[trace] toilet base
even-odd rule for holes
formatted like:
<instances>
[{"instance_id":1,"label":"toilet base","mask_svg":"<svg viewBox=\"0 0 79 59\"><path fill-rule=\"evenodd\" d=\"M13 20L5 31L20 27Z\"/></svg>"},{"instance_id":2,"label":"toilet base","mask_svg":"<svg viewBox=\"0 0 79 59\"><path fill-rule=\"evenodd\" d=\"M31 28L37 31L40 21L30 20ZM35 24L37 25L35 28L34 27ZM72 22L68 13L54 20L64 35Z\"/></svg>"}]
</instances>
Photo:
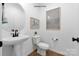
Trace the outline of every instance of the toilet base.
<instances>
[{"instance_id":1,"label":"toilet base","mask_svg":"<svg viewBox=\"0 0 79 59\"><path fill-rule=\"evenodd\" d=\"M43 56L46 56L46 50L42 49L38 48L40 49L37 49L37 53Z\"/></svg>"}]
</instances>

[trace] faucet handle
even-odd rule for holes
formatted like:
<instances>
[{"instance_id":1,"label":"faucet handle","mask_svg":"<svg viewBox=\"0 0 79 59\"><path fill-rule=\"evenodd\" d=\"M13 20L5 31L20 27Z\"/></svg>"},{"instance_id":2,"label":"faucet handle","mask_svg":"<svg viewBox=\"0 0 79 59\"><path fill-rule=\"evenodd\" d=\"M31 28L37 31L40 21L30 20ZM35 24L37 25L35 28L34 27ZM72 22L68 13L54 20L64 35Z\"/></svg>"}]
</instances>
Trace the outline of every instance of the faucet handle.
<instances>
[{"instance_id":1,"label":"faucet handle","mask_svg":"<svg viewBox=\"0 0 79 59\"><path fill-rule=\"evenodd\" d=\"M14 34L14 33L11 33L12 37L16 36Z\"/></svg>"},{"instance_id":2,"label":"faucet handle","mask_svg":"<svg viewBox=\"0 0 79 59\"><path fill-rule=\"evenodd\" d=\"M17 32L18 32L18 29L14 30Z\"/></svg>"},{"instance_id":3,"label":"faucet handle","mask_svg":"<svg viewBox=\"0 0 79 59\"><path fill-rule=\"evenodd\" d=\"M19 36L19 33L17 28L15 31L15 36Z\"/></svg>"},{"instance_id":4,"label":"faucet handle","mask_svg":"<svg viewBox=\"0 0 79 59\"><path fill-rule=\"evenodd\" d=\"M10 30L12 31L11 34L13 38L15 36L14 32L15 34L15 30L13 29Z\"/></svg>"},{"instance_id":5,"label":"faucet handle","mask_svg":"<svg viewBox=\"0 0 79 59\"><path fill-rule=\"evenodd\" d=\"M11 31L14 32L16 30L12 29Z\"/></svg>"}]
</instances>

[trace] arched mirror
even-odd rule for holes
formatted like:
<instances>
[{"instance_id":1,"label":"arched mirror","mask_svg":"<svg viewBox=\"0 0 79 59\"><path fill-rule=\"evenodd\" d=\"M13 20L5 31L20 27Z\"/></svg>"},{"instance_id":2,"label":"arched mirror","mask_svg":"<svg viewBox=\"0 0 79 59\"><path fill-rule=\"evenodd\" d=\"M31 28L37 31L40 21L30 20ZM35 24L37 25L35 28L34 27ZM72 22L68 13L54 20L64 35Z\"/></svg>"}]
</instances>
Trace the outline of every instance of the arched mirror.
<instances>
[{"instance_id":1,"label":"arched mirror","mask_svg":"<svg viewBox=\"0 0 79 59\"><path fill-rule=\"evenodd\" d=\"M2 5L3 12L2 10L3 14L4 12L2 20L3 24L2 22L2 28L7 31L11 31L12 29L16 29L20 31L24 28L25 21L26 17L25 19L25 13L21 5L17 3L4 3L4 5Z\"/></svg>"}]
</instances>

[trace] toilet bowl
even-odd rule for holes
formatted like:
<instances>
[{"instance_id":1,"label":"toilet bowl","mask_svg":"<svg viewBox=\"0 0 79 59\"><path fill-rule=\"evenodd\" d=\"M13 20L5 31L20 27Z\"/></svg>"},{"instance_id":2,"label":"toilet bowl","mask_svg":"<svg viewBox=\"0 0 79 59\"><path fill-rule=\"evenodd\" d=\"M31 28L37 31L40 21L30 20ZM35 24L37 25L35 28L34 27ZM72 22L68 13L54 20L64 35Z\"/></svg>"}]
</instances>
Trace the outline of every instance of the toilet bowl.
<instances>
[{"instance_id":1,"label":"toilet bowl","mask_svg":"<svg viewBox=\"0 0 79 59\"><path fill-rule=\"evenodd\" d=\"M42 49L43 49L47 50L49 47L49 45L48 44L43 42L40 42L36 45L38 46Z\"/></svg>"},{"instance_id":2,"label":"toilet bowl","mask_svg":"<svg viewBox=\"0 0 79 59\"><path fill-rule=\"evenodd\" d=\"M46 55L46 50L50 49L49 48L49 44L41 41L40 39L40 35L36 35L32 37L33 41L33 44L36 46L37 52L38 53L41 55Z\"/></svg>"}]
</instances>

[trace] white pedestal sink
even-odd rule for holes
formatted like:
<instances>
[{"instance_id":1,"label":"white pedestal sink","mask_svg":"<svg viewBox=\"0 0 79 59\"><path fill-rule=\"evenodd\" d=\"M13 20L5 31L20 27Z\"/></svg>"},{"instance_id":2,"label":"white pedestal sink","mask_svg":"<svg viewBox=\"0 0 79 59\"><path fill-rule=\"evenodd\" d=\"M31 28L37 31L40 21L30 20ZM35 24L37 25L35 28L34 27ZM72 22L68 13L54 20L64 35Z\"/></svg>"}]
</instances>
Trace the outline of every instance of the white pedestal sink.
<instances>
[{"instance_id":1,"label":"white pedestal sink","mask_svg":"<svg viewBox=\"0 0 79 59\"><path fill-rule=\"evenodd\" d=\"M29 36L26 35L22 35L18 37L9 37L9 38L4 38L2 40L3 42L3 46L6 47L7 49L10 49L11 51L13 50L14 52L12 52L12 54L13 56L22 56L22 50L23 48L22 48L22 44L25 41L29 39ZM9 51L6 51L9 55L5 54L6 56L12 55L10 54L11 52L9 53ZM11 49L13 49L11 50ZM10 48L11 47L11 48Z\"/></svg>"},{"instance_id":2,"label":"white pedestal sink","mask_svg":"<svg viewBox=\"0 0 79 59\"><path fill-rule=\"evenodd\" d=\"M21 43L26 40L29 39L29 36L25 35L21 35L23 36L14 37L4 38L2 39L3 43L3 45L13 45Z\"/></svg>"}]
</instances>

